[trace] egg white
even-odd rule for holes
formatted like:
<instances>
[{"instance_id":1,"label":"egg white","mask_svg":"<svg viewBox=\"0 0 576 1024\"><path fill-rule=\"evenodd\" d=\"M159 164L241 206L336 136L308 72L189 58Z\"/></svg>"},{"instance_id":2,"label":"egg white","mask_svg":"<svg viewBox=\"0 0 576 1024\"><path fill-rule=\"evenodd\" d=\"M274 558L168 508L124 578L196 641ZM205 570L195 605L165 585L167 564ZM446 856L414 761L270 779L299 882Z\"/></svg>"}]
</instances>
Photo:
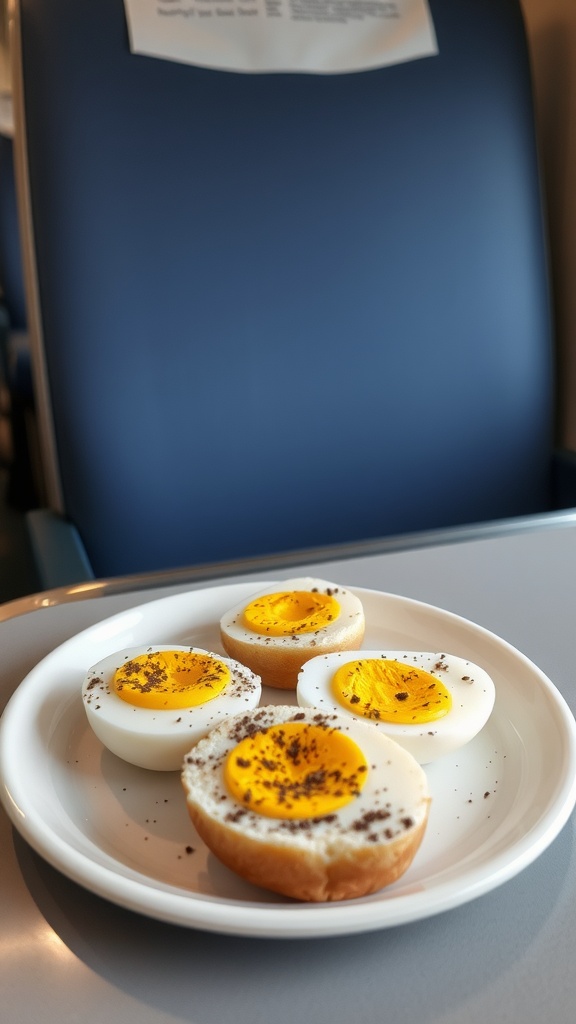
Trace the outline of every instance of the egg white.
<instances>
[{"instance_id":1,"label":"egg white","mask_svg":"<svg viewBox=\"0 0 576 1024\"><path fill-rule=\"evenodd\" d=\"M122 664L137 656L157 651L174 650L204 654L212 653L199 648L171 644L130 648L111 654L90 668L85 677L82 689L82 697L89 724L103 745L123 760L144 768L162 771L181 770L184 755L211 729L230 716L257 707L261 696L261 683L259 677L243 665L218 654L212 655L229 667L231 678L224 690L210 701L190 708L162 710L140 707L129 703L118 696L113 689L113 678L116 671Z\"/></svg>"},{"instance_id":2,"label":"egg white","mask_svg":"<svg viewBox=\"0 0 576 1024\"><path fill-rule=\"evenodd\" d=\"M296 693L298 704L303 707L315 707L324 712L331 712L368 722L371 727L395 740L421 764L429 763L464 746L480 732L490 717L495 701L495 689L493 681L487 672L477 665L456 656L443 653L362 650L340 652L314 657L303 666L299 674ZM339 702L332 689L332 679L338 668L350 661L382 658L394 660L423 669L438 678L451 694L452 706L444 717L431 722L414 724L389 723L355 714Z\"/></svg>"},{"instance_id":3,"label":"egg white","mask_svg":"<svg viewBox=\"0 0 576 1024\"><path fill-rule=\"evenodd\" d=\"M364 621L364 612L361 600L348 589L325 580L308 577L299 577L278 582L253 594L223 615L220 622L220 627L224 642L227 637L240 642L259 645L268 649L300 649L310 647L321 652L324 647L333 645L344 639L347 633ZM281 592L310 591L315 590L332 595L340 606L340 613L336 619L311 633L302 633L297 636L290 634L281 636L265 635L252 630L243 623L244 611L248 604L262 596Z\"/></svg>"},{"instance_id":4,"label":"egg white","mask_svg":"<svg viewBox=\"0 0 576 1024\"><path fill-rule=\"evenodd\" d=\"M295 706L279 705L264 707L218 726L186 756L182 773L182 780L189 804L198 804L206 814L232 832L278 848L312 850L328 859L336 849L353 851L368 845L389 844L408 831L420 827L427 814L430 800L426 775L415 759L396 743L373 728L369 723L338 715L319 715L316 709L299 709ZM243 737L251 734L256 724L261 729L298 719L315 725L320 720L331 728L341 729L360 747L368 763L367 778L359 794L343 807L325 816L305 819L293 821L268 817L249 809L230 794L224 779L224 767L228 754Z\"/></svg>"}]
</instances>

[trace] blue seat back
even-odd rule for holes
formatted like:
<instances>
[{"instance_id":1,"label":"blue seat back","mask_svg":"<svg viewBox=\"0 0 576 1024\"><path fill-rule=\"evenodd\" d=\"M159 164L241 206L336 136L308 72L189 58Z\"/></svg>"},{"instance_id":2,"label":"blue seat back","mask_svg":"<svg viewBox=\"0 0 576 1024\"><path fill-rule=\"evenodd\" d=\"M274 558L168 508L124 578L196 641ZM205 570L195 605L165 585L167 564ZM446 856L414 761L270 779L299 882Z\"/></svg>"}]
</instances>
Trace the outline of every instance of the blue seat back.
<instances>
[{"instance_id":1,"label":"blue seat back","mask_svg":"<svg viewBox=\"0 0 576 1024\"><path fill-rule=\"evenodd\" d=\"M528 513L550 507L550 464L553 440L553 363L546 258L526 40L518 0L429 0L440 54L373 71L338 75L227 73L130 54L122 0L21 0L22 60L30 191L45 358L62 510L76 525L97 575L104 576L259 554Z\"/></svg>"}]
</instances>

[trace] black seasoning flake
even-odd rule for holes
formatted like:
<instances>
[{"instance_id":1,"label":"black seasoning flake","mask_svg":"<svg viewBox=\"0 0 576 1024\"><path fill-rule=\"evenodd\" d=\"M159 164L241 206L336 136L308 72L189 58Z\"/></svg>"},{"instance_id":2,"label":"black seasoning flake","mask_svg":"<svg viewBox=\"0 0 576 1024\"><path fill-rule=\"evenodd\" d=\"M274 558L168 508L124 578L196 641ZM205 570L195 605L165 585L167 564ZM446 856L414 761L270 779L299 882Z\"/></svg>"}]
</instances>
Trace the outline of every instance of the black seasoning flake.
<instances>
[{"instance_id":1,"label":"black seasoning flake","mask_svg":"<svg viewBox=\"0 0 576 1024\"><path fill-rule=\"evenodd\" d=\"M353 822L351 827L355 831L367 831L374 823L387 820L390 816L390 812L385 809L377 809L379 810L366 811L361 818Z\"/></svg>"}]
</instances>

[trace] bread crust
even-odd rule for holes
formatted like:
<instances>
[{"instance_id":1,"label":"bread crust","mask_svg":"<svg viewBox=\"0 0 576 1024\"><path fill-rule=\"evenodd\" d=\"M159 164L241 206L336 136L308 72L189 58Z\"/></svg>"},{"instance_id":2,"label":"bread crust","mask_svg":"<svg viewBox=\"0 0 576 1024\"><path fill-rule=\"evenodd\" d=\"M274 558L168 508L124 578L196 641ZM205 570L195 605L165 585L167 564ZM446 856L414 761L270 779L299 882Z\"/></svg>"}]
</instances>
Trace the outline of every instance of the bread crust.
<instances>
[{"instance_id":1,"label":"bread crust","mask_svg":"<svg viewBox=\"0 0 576 1024\"><path fill-rule=\"evenodd\" d=\"M285 896L303 901L314 902L339 901L369 895L394 882L408 869L420 845L426 829L429 804L422 820L410 830L385 844L362 845L352 850L348 847L335 848L328 858L314 851L261 841L240 833L211 817L199 806L188 801L188 810L192 821L200 837L214 854L229 868L248 881Z\"/></svg>"},{"instance_id":2,"label":"bread crust","mask_svg":"<svg viewBox=\"0 0 576 1024\"><path fill-rule=\"evenodd\" d=\"M365 623L363 618L349 625L344 635L333 641L315 641L313 645L306 642L305 637L300 637L297 644L291 645L287 643L283 646L268 645L260 641L251 642L232 637L221 628L220 632L222 645L228 656L245 665L261 678L262 684L276 689L296 690L299 672L305 662L319 655L360 648L364 637Z\"/></svg>"}]
</instances>

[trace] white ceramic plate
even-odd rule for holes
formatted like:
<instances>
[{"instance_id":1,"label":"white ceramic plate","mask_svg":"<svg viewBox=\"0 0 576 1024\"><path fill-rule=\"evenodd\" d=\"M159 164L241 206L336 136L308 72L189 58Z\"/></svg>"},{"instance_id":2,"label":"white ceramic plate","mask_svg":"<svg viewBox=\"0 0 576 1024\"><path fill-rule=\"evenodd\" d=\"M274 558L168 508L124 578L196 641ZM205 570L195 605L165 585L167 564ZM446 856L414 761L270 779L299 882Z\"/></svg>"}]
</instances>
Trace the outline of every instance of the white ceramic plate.
<instances>
[{"instance_id":1,"label":"white ceramic plate","mask_svg":"<svg viewBox=\"0 0 576 1024\"><path fill-rule=\"evenodd\" d=\"M260 588L258 581L189 592L138 606L85 630L47 656L23 681L4 712L0 729L1 799L15 827L47 861L84 887L120 905L160 920L222 933L269 937L305 937L347 934L378 929L424 918L474 899L513 877L546 849L564 825L576 801L576 728L573 716L557 690L534 664L498 637L464 619L422 603L374 591L356 590L364 602L367 624L364 648L416 649L455 653L481 665L493 676L497 691L496 706L486 727L466 748L427 767L433 801L426 837L409 871L394 885L370 897L333 904L300 904L246 884L209 854L193 830L187 814L178 773L154 773L128 765L103 749L87 724L80 694L84 670L107 654L130 645L178 642L220 651L217 622L223 612ZM262 702L286 703L287 692L267 691Z\"/></svg>"}]
</instances>

